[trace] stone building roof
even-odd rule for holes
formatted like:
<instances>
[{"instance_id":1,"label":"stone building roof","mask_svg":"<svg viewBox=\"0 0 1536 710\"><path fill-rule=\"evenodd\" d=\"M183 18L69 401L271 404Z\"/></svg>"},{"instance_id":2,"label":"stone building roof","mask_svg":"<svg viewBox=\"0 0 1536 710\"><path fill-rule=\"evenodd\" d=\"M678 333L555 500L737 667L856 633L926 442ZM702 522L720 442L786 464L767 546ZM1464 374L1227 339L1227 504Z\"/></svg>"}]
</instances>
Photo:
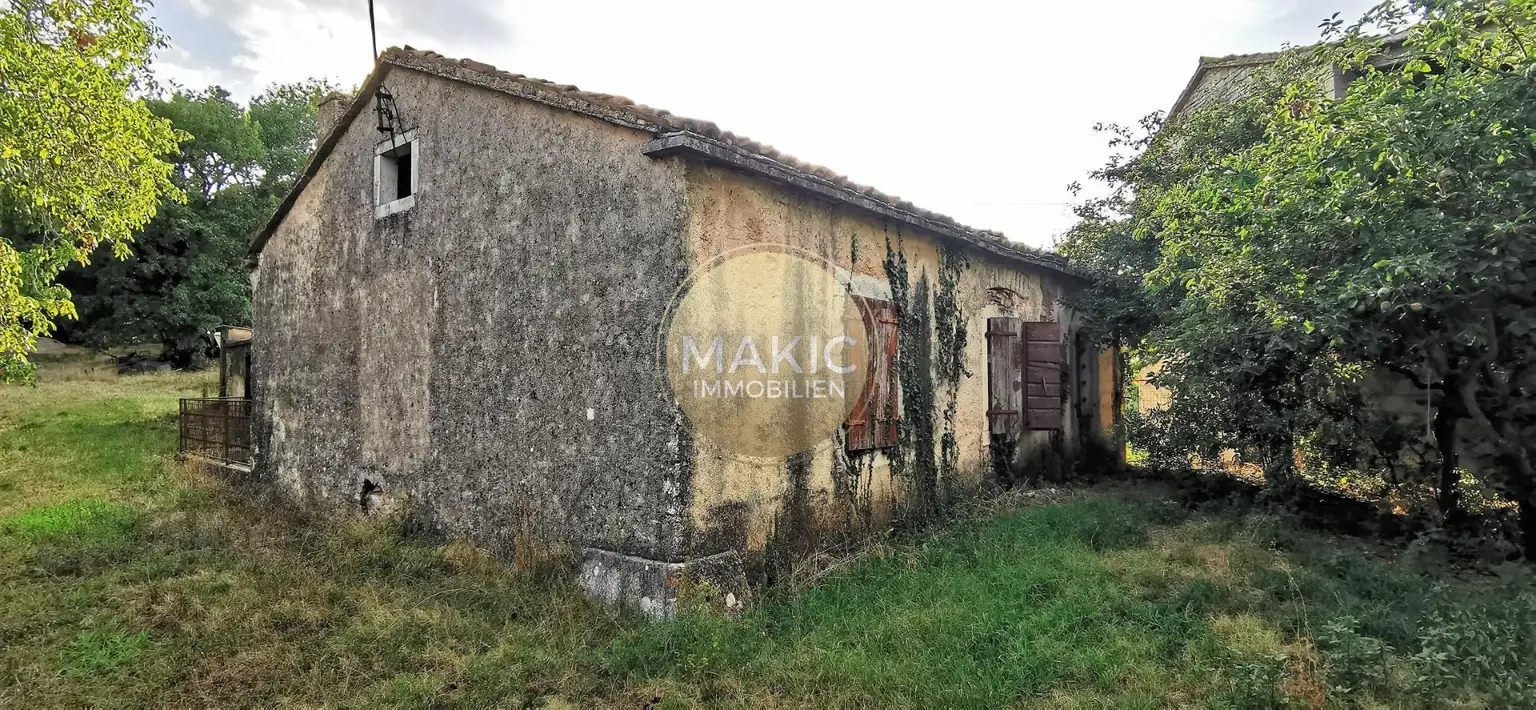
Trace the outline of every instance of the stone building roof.
<instances>
[{"instance_id":1,"label":"stone building roof","mask_svg":"<svg viewBox=\"0 0 1536 710\"><path fill-rule=\"evenodd\" d=\"M249 253L256 256L335 144L344 128L367 107L389 68L400 67L489 89L650 133L658 139L645 146L645 153L655 156L680 154L731 165L891 219L962 241L986 251L1072 276L1065 257L1011 242L999 232L968 227L945 215L925 210L897 197L857 183L829 169L794 158L766 145L718 128L713 122L683 117L615 95L582 90L577 87L504 71L485 63L469 59L452 59L434 52L393 46L380 55L377 65L333 130L317 142L316 150L291 192L252 244Z\"/></svg>"},{"instance_id":2,"label":"stone building roof","mask_svg":"<svg viewBox=\"0 0 1536 710\"><path fill-rule=\"evenodd\" d=\"M1258 68L1272 64L1283 54L1278 52L1227 55L1223 57L1201 57L1194 73L1168 113L1168 117L1172 118L1202 105L1214 95L1225 95ZM1208 78L1222 86L1212 87L1202 86Z\"/></svg>"},{"instance_id":3,"label":"stone building roof","mask_svg":"<svg viewBox=\"0 0 1536 710\"><path fill-rule=\"evenodd\" d=\"M1202 56L1194 73L1168 113L1169 119L1199 107L1214 99L1226 99L1241 94L1252 75L1261 68L1276 63L1287 51L1302 51L1328 46L1338 46L1340 41L1336 41L1261 53L1235 54L1219 57ZM1400 60L1403 52L1403 42L1408 36L1407 30L1396 33L1371 37L1380 43L1380 54L1372 57L1369 61L1379 67L1387 67ZM1344 84L1337 84L1333 87L1336 92L1342 91Z\"/></svg>"}]
</instances>

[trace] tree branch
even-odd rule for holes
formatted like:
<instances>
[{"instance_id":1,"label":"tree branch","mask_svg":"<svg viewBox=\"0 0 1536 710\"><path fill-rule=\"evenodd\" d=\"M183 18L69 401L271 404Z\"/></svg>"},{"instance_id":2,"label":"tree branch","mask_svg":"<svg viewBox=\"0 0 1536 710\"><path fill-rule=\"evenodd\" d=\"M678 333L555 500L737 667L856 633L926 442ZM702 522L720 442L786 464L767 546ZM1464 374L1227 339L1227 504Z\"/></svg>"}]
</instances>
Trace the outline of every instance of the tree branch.
<instances>
[{"instance_id":1,"label":"tree branch","mask_svg":"<svg viewBox=\"0 0 1536 710\"><path fill-rule=\"evenodd\" d=\"M1421 390L1444 389L1443 383L1428 383L1421 379L1417 373L1410 369L1399 364L1387 361L1378 361L1378 364L1392 371L1405 377L1416 387Z\"/></svg>"}]
</instances>

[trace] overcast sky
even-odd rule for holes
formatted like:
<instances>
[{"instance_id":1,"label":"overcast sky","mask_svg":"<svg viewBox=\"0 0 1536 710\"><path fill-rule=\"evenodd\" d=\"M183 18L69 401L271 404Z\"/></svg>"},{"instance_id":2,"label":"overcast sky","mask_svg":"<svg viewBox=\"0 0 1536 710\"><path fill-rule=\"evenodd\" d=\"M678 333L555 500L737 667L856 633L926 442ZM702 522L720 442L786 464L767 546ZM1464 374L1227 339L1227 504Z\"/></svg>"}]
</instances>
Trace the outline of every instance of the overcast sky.
<instances>
[{"instance_id":1,"label":"overcast sky","mask_svg":"<svg viewBox=\"0 0 1536 710\"><path fill-rule=\"evenodd\" d=\"M996 229L1028 245L1047 246L1072 223L1066 187L1108 156L1103 138L1091 129L1096 122L1131 122L1150 111L1168 109L1202 56L1264 51L1317 39L1317 22L1336 10L1353 19L1375 0L1077 0L1071 2L780 0L759 3L682 0L666 3L575 1L377 0L379 46L404 45L487 62L502 69L613 94L717 124L979 228ZM195 88L219 83L243 100L270 83L325 76L346 88L358 85L371 69L367 0L158 0L150 12L171 40L154 65L160 78Z\"/></svg>"}]
</instances>

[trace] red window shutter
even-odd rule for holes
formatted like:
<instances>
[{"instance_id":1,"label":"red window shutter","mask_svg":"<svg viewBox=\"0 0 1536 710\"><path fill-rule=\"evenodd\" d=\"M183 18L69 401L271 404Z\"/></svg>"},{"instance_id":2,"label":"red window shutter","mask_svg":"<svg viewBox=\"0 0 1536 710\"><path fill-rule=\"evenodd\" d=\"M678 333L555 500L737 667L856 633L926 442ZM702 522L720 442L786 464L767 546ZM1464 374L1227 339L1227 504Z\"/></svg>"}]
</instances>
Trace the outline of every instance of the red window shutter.
<instances>
[{"instance_id":1,"label":"red window shutter","mask_svg":"<svg viewBox=\"0 0 1536 710\"><path fill-rule=\"evenodd\" d=\"M1024 371L1025 427L1032 430L1061 430L1063 415L1062 386L1062 341L1060 324L1052 322L1031 322L1024 324L1024 348L1025 366Z\"/></svg>"},{"instance_id":2,"label":"red window shutter","mask_svg":"<svg viewBox=\"0 0 1536 710\"><path fill-rule=\"evenodd\" d=\"M854 451L893 446L897 443L901 408L895 363L898 347L898 314L895 304L884 301L856 297L865 321L866 331L871 339L868 349L869 361L864 391L856 401L848 422L847 450Z\"/></svg>"},{"instance_id":3,"label":"red window shutter","mask_svg":"<svg viewBox=\"0 0 1536 710\"><path fill-rule=\"evenodd\" d=\"M988 383L988 417L990 433L1015 438L1022 427L1023 413L1022 373L1024 364L1023 323L1017 318L996 317L988 319L987 339Z\"/></svg>"},{"instance_id":4,"label":"red window shutter","mask_svg":"<svg viewBox=\"0 0 1536 710\"><path fill-rule=\"evenodd\" d=\"M870 420L868 401L866 397L860 396L856 400L847 424L846 447L847 451L859 451L874 448L873 431Z\"/></svg>"},{"instance_id":5,"label":"red window shutter","mask_svg":"<svg viewBox=\"0 0 1536 710\"><path fill-rule=\"evenodd\" d=\"M879 388L872 402L875 446L882 448L896 445L898 438L898 423L901 417L901 404L897 373L895 365L899 346L898 336L899 320L895 305L888 302L879 302L880 307L873 312L876 325L874 342L870 345L875 365L871 371L871 376Z\"/></svg>"}]
</instances>

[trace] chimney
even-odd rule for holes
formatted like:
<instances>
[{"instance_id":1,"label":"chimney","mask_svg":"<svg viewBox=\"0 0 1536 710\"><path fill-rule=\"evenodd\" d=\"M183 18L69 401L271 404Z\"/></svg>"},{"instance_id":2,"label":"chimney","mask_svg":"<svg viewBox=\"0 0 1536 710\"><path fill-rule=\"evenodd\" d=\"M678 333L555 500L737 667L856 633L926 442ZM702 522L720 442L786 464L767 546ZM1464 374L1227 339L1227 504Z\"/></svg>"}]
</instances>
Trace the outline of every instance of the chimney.
<instances>
[{"instance_id":1,"label":"chimney","mask_svg":"<svg viewBox=\"0 0 1536 710\"><path fill-rule=\"evenodd\" d=\"M333 91L321 98L317 106L316 129L316 140L317 144L328 136L341 120L352 100L350 95L340 92Z\"/></svg>"}]
</instances>

